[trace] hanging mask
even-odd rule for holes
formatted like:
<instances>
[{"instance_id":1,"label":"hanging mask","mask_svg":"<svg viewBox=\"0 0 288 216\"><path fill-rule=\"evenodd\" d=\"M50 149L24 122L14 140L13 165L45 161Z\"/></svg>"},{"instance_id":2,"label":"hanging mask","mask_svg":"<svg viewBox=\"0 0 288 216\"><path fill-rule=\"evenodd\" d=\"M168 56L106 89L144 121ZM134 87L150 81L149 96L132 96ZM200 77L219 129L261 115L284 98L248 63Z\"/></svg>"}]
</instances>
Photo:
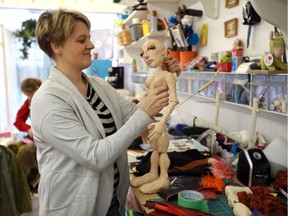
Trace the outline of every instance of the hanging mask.
<instances>
[{"instance_id":1,"label":"hanging mask","mask_svg":"<svg viewBox=\"0 0 288 216\"><path fill-rule=\"evenodd\" d=\"M261 20L261 18L254 9L250 1L248 1L243 7L242 16L243 14L243 25L249 25L248 29L247 40L247 48L249 47L249 43L251 32L251 26L260 22Z\"/></svg>"}]
</instances>

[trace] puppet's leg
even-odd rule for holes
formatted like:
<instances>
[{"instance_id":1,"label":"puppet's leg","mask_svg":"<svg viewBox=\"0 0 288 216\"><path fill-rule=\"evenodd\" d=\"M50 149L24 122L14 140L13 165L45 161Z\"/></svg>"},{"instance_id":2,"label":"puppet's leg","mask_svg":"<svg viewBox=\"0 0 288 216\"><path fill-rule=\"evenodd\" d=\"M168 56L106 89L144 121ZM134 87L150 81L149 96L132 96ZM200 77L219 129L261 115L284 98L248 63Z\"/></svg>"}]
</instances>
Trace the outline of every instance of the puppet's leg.
<instances>
[{"instance_id":1,"label":"puppet's leg","mask_svg":"<svg viewBox=\"0 0 288 216\"><path fill-rule=\"evenodd\" d=\"M159 161L160 170L160 174L159 178L154 181L150 183L145 184L140 187L140 191L143 193L155 193L159 191L160 189L164 189L169 188L170 184L168 172L168 170L170 166L170 160L168 156L167 151L169 143L169 137L168 132L164 131L161 137L156 141L160 144L158 144L158 149L160 154Z\"/></svg>"},{"instance_id":2,"label":"puppet's leg","mask_svg":"<svg viewBox=\"0 0 288 216\"><path fill-rule=\"evenodd\" d=\"M134 177L132 180L131 178L130 184L135 187L141 186L142 185L153 181L158 178L159 160L159 154L158 150L154 149L152 152L150 160L151 164L149 173L148 173L144 175L139 177Z\"/></svg>"}]
</instances>

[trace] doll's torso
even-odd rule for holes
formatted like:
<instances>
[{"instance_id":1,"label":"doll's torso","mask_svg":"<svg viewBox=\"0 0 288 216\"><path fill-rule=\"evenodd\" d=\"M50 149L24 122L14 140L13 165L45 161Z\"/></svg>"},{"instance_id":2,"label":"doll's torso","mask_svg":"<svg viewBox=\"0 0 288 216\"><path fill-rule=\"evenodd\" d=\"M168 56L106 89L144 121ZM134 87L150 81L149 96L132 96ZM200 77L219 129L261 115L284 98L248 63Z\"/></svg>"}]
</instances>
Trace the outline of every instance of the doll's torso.
<instances>
[{"instance_id":1,"label":"doll's torso","mask_svg":"<svg viewBox=\"0 0 288 216\"><path fill-rule=\"evenodd\" d=\"M147 90L148 91L153 90L155 88L162 86L167 86L166 80L167 72L168 71L158 71L158 72L148 78L145 83Z\"/></svg>"}]
</instances>

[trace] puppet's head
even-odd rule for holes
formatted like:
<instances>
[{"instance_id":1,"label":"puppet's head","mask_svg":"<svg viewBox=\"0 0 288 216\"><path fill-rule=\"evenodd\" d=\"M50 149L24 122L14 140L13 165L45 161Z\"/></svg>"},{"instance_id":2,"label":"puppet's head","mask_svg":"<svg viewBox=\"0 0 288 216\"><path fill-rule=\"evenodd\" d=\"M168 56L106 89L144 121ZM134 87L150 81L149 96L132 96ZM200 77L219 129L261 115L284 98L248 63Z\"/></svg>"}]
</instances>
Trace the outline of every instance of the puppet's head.
<instances>
[{"instance_id":1,"label":"puppet's head","mask_svg":"<svg viewBox=\"0 0 288 216\"><path fill-rule=\"evenodd\" d=\"M285 43L283 37L283 35L278 31L276 27L275 27L274 31L270 32L270 53L266 53L266 54L262 56L260 63L261 69L264 70L274 71L277 70L287 70L287 65L285 47Z\"/></svg>"},{"instance_id":2,"label":"puppet's head","mask_svg":"<svg viewBox=\"0 0 288 216\"><path fill-rule=\"evenodd\" d=\"M274 34L272 30L270 33L270 52L277 58L283 56L284 52L285 46L283 38L283 35L276 30L278 29L275 29Z\"/></svg>"},{"instance_id":3,"label":"puppet's head","mask_svg":"<svg viewBox=\"0 0 288 216\"><path fill-rule=\"evenodd\" d=\"M146 41L142 46L140 55L144 61L149 67L154 68L160 67L163 65L164 59L167 54L167 49L162 42L154 39L153 39Z\"/></svg>"}]
</instances>

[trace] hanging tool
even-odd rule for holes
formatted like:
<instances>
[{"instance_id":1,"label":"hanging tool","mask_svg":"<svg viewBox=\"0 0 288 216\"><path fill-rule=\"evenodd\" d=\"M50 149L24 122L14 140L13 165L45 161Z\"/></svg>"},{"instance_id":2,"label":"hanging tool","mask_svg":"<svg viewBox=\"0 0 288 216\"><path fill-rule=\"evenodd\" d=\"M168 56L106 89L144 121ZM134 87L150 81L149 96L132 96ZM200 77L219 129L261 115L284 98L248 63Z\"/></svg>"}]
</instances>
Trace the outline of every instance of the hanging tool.
<instances>
[{"instance_id":1,"label":"hanging tool","mask_svg":"<svg viewBox=\"0 0 288 216\"><path fill-rule=\"evenodd\" d=\"M250 1L248 1L243 7L243 12L242 10L243 18L243 25L249 25L248 29L247 38L247 48L249 47L249 43L250 39L252 25L259 23L261 20L261 18L254 9Z\"/></svg>"}]
</instances>

